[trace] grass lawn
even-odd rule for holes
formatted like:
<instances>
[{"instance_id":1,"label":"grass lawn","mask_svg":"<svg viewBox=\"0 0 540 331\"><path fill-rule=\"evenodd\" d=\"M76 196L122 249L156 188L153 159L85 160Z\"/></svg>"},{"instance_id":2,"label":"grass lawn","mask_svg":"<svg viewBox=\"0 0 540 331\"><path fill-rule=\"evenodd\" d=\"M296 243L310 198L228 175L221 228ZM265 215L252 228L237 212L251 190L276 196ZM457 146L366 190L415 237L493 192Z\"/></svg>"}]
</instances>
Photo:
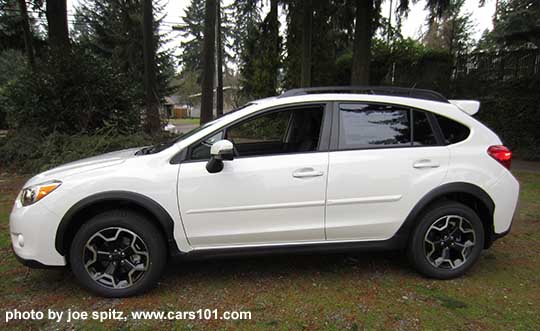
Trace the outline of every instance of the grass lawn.
<instances>
[{"instance_id":1,"label":"grass lawn","mask_svg":"<svg viewBox=\"0 0 540 331\"><path fill-rule=\"evenodd\" d=\"M203 320L163 321L81 321L71 324L48 321L24 321L10 322L7 328L23 330L42 328L59 330L75 328L89 330L123 329L232 330L373 330L539 330L540 323L540 173L518 172L517 176L522 184L521 206L511 234L496 242L490 250L484 251L479 262L465 277L448 281L439 281L423 278L411 269L401 253L378 253L272 257L194 262L171 266L156 289L140 297L119 300L98 298L80 288L69 271L31 270L19 264L11 254L8 230L8 214L17 191L23 183L23 178L3 176L0 180L0 310L5 325L5 310L54 310L104 311L115 309L128 313L135 310L195 310L201 308L252 311L252 320L239 321Z\"/></svg>"},{"instance_id":2,"label":"grass lawn","mask_svg":"<svg viewBox=\"0 0 540 331\"><path fill-rule=\"evenodd\" d=\"M169 119L169 124L180 125L199 125L200 123L200 119L198 118L183 118L179 119Z\"/></svg>"}]
</instances>

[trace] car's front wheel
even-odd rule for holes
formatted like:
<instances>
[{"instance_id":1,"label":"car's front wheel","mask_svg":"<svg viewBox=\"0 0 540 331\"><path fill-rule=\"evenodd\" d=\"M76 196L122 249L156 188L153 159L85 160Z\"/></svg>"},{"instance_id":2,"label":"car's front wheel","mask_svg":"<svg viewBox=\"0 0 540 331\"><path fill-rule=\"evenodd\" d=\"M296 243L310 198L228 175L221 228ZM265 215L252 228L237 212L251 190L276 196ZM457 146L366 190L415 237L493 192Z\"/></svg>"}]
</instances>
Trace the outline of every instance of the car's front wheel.
<instances>
[{"instance_id":1,"label":"car's front wheel","mask_svg":"<svg viewBox=\"0 0 540 331\"><path fill-rule=\"evenodd\" d=\"M449 279L463 275L478 259L484 246L484 231L482 222L476 213L469 207L460 203L450 201L437 204L424 213L413 232L408 245L408 255L409 259L418 272L429 277L440 279Z\"/></svg>"},{"instance_id":2,"label":"car's front wheel","mask_svg":"<svg viewBox=\"0 0 540 331\"><path fill-rule=\"evenodd\" d=\"M166 263L166 248L161 233L151 222L142 215L128 210L114 210L105 212L94 217L84 224L77 232L72 243L69 255L72 271L82 285L93 292L106 297L125 297L142 293L154 285L160 276Z\"/></svg>"}]
</instances>

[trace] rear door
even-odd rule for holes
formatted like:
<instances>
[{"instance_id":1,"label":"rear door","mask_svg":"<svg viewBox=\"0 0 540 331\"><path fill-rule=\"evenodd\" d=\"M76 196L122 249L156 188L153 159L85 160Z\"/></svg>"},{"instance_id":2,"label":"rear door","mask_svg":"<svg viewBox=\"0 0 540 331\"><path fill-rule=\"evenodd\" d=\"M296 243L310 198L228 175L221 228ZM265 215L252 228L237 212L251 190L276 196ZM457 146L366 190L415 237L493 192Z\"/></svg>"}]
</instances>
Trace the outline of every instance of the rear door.
<instances>
[{"instance_id":1,"label":"rear door","mask_svg":"<svg viewBox=\"0 0 540 331\"><path fill-rule=\"evenodd\" d=\"M328 240L380 240L390 238L397 230L418 200L443 181L448 167L449 151L433 129L434 125L433 116L427 112L394 105L369 103L337 103L334 119L332 150L329 155L329 167L326 218L326 234Z\"/></svg>"}]
</instances>

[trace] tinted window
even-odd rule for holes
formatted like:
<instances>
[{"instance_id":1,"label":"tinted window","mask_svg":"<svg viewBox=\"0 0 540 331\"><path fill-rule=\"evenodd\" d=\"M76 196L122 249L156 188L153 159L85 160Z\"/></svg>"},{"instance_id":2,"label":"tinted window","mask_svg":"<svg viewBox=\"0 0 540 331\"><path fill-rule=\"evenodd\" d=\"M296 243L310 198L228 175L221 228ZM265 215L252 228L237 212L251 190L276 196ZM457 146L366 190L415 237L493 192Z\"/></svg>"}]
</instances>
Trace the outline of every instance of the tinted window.
<instances>
[{"instance_id":1,"label":"tinted window","mask_svg":"<svg viewBox=\"0 0 540 331\"><path fill-rule=\"evenodd\" d=\"M322 122L323 114L323 106L316 106L314 107L279 111L266 114L246 121L231 127L227 131L227 139L233 142L239 156L252 156L306 152L317 150Z\"/></svg>"},{"instance_id":2,"label":"tinted window","mask_svg":"<svg viewBox=\"0 0 540 331\"><path fill-rule=\"evenodd\" d=\"M446 144L453 144L465 140L469 136L470 132L469 128L457 122L445 117L439 115L435 115L443 134Z\"/></svg>"},{"instance_id":3,"label":"tinted window","mask_svg":"<svg viewBox=\"0 0 540 331\"><path fill-rule=\"evenodd\" d=\"M278 142L284 140L284 139L292 112L275 112L267 115L258 117L235 126L228 130L227 135L230 140L237 144L264 142Z\"/></svg>"},{"instance_id":4,"label":"tinted window","mask_svg":"<svg viewBox=\"0 0 540 331\"><path fill-rule=\"evenodd\" d=\"M210 149L212 144L217 141L223 138L222 137L223 132L221 130L220 132L205 140L197 144L193 147L192 146L191 152L190 159L195 160L208 160L210 157Z\"/></svg>"},{"instance_id":5,"label":"tinted window","mask_svg":"<svg viewBox=\"0 0 540 331\"><path fill-rule=\"evenodd\" d=\"M437 141L434 134L427 115L425 112L415 110L413 113L413 130L414 146L432 146L437 145Z\"/></svg>"},{"instance_id":6,"label":"tinted window","mask_svg":"<svg viewBox=\"0 0 540 331\"><path fill-rule=\"evenodd\" d=\"M340 117L339 148L344 149L359 148L401 146L411 145L410 121L409 117L410 113L409 109L389 105L367 104L340 104Z\"/></svg>"}]
</instances>

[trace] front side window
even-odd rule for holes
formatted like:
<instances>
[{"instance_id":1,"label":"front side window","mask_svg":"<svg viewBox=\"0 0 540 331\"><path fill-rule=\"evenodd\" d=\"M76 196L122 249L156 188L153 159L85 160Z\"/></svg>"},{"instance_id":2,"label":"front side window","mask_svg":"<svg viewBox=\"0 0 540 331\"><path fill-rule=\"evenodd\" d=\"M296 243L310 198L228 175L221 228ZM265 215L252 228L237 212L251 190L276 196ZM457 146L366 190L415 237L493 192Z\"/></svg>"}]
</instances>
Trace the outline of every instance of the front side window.
<instances>
[{"instance_id":1,"label":"front side window","mask_svg":"<svg viewBox=\"0 0 540 331\"><path fill-rule=\"evenodd\" d=\"M191 148L190 157L191 160L208 160L210 157L210 149L213 143L223 138L223 131L221 131L208 138L203 141L198 143Z\"/></svg>"},{"instance_id":2,"label":"front side window","mask_svg":"<svg viewBox=\"0 0 540 331\"><path fill-rule=\"evenodd\" d=\"M245 121L235 125L227 129L226 138L234 144L238 156L250 156L271 155L289 153L298 153L316 151L318 147L323 115L323 106L318 105L278 111L274 111Z\"/></svg>"},{"instance_id":3,"label":"front side window","mask_svg":"<svg viewBox=\"0 0 540 331\"><path fill-rule=\"evenodd\" d=\"M348 149L384 147L406 146L411 144L410 117L410 109L397 106L377 104L340 104L340 114L339 149Z\"/></svg>"}]
</instances>

